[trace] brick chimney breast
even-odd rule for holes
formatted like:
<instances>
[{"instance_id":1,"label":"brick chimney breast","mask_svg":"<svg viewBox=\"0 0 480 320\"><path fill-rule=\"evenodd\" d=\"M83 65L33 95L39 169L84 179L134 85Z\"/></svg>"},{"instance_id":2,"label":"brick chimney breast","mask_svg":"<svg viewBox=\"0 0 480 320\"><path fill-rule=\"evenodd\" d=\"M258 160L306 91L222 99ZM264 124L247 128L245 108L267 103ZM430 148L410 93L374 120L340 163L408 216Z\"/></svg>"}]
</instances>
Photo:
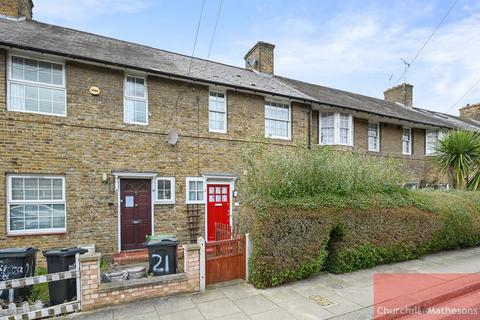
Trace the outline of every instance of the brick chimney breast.
<instances>
[{"instance_id":1,"label":"brick chimney breast","mask_svg":"<svg viewBox=\"0 0 480 320\"><path fill-rule=\"evenodd\" d=\"M245 65L246 69L251 70L255 70L262 73L273 74L274 72L274 51L275 45L265 42L259 41L252 47L244 57L245 61Z\"/></svg>"},{"instance_id":2,"label":"brick chimney breast","mask_svg":"<svg viewBox=\"0 0 480 320\"><path fill-rule=\"evenodd\" d=\"M384 93L384 97L385 101L393 102L395 103L399 103L407 107L412 108L413 106L413 85L406 83L404 83L388 89Z\"/></svg>"},{"instance_id":3,"label":"brick chimney breast","mask_svg":"<svg viewBox=\"0 0 480 320\"><path fill-rule=\"evenodd\" d=\"M33 0L0 0L0 16L5 16L9 18L18 19L20 20L23 19L31 20L32 18Z\"/></svg>"},{"instance_id":4,"label":"brick chimney breast","mask_svg":"<svg viewBox=\"0 0 480 320\"><path fill-rule=\"evenodd\" d=\"M479 121L480 121L480 103L476 103L478 104L468 105L468 104L465 106L459 109L460 115L461 118L472 119Z\"/></svg>"}]
</instances>

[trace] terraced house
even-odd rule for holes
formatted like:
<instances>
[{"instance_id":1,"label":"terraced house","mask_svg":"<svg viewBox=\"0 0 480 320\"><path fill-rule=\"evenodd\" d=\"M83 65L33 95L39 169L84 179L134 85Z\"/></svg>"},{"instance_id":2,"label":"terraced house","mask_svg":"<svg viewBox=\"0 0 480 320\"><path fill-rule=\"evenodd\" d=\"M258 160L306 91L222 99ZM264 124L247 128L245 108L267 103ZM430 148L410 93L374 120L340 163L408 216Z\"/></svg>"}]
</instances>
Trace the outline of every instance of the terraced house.
<instances>
[{"instance_id":1,"label":"terraced house","mask_svg":"<svg viewBox=\"0 0 480 320\"><path fill-rule=\"evenodd\" d=\"M141 248L147 234L164 232L173 233L183 242L195 241L197 234L213 240L215 222L233 224L241 206L242 195L236 188L244 170L238 154L244 146L264 142L280 148L288 148L300 144L313 148L325 145L337 145L375 156L401 158L416 171L415 181L434 182L438 179L429 167L429 158L443 130L462 128L472 130L480 130L479 106L469 106L464 113L475 120L424 110L413 106L413 86L405 84L387 90L382 100L277 76L274 69L274 45L259 41L245 56L244 69L32 20L32 0L1 0L0 5L0 217L0 247L23 246L50 247L93 243L104 255Z\"/></svg>"}]
</instances>

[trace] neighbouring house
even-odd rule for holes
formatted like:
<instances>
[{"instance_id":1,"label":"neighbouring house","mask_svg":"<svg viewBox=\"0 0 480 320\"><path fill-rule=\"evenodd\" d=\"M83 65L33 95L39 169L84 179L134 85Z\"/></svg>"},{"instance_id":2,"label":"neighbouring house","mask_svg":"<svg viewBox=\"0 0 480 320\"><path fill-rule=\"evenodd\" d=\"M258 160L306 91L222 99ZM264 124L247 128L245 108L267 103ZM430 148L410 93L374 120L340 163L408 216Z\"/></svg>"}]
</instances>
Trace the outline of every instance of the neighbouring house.
<instances>
[{"instance_id":1,"label":"neighbouring house","mask_svg":"<svg viewBox=\"0 0 480 320\"><path fill-rule=\"evenodd\" d=\"M415 170L416 180L433 181L440 179L430 170L429 159L443 130L454 129L480 130L480 108L467 107L462 114L469 119L413 107L413 85L404 84L388 89L383 100L277 76L274 69L274 45L260 41L245 55L245 69L32 20L32 0L0 0L0 175L0 247L31 246L42 248L86 244L93 244L105 255L141 248L147 234L173 233L184 243L195 241L198 235L205 235L208 241L214 239L214 223L233 224L237 217L242 196L236 187L244 172L238 153L242 147L267 141L272 147L285 148L301 145L312 148L322 145L337 145L376 156L399 158Z\"/></svg>"}]
</instances>

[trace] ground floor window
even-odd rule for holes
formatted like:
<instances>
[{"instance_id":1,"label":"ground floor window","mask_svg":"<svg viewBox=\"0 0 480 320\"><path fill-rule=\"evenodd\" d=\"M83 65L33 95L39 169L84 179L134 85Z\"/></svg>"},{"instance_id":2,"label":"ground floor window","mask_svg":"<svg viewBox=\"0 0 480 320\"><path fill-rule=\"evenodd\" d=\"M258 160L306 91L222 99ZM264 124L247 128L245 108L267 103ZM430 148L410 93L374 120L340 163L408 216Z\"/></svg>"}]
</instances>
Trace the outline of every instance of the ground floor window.
<instances>
[{"instance_id":1,"label":"ground floor window","mask_svg":"<svg viewBox=\"0 0 480 320\"><path fill-rule=\"evenodd\" d=\"M156 202L162 204L174 204L175 202L175 178L173 177L159 177L158 179L157 177L156 188Z\"/></svg>"},{"instance_id":2,"label":"ground floor window","mask_svg":"<svg viewBox=\"0 0 480 320\"><path fill-rule=\"evenodd\" d=\"M23 175L10 175L8 178L8 230L9 234L22 233L66 232L66 214L65 191L65 178L61 176L49 176L37 175L33 176Z\"/></svg>"},{"instance_id":3,"label":"ground floor window","mask_svg":"<svg viewBox=\"0 0 480 320\"><path fill-rule=\"evenodd\" d=\"M204 203L204 182L203 178L195 177L189 177L187 178L186 179L186 200L187 204Z\"/></svg>"}]
</instances>

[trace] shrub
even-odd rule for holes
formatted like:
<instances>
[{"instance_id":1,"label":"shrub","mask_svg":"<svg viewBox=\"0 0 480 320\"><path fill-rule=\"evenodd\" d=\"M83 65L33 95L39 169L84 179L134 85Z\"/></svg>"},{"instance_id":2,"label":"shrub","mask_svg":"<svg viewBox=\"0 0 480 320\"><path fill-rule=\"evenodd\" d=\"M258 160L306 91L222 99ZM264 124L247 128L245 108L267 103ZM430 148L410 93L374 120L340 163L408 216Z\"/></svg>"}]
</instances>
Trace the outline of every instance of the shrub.
<instances>
[{"instance_id":1,"label":"shrub","mask_svg":"<svg viewBox=\"0 0 480 320\"><path fill-rule=\"evenodd\" d=\"M274 286L286 282L301 279L321 270L337 273L348 272L381 264L414 259L431 252L480 244L480 193L461 191L439 191L407 190L401 187L403 179L407 179L400 164L393 161L383 161L355 153L334 151L324 149L308 152L299 149L293 152L281 151L247 153L245 158L247 163L246 178L241 186L246 203L241 212L240 218L241 228L251 233L252 251L250 266L252 283L258 287Z\"/></svg>"}]
</instances>

